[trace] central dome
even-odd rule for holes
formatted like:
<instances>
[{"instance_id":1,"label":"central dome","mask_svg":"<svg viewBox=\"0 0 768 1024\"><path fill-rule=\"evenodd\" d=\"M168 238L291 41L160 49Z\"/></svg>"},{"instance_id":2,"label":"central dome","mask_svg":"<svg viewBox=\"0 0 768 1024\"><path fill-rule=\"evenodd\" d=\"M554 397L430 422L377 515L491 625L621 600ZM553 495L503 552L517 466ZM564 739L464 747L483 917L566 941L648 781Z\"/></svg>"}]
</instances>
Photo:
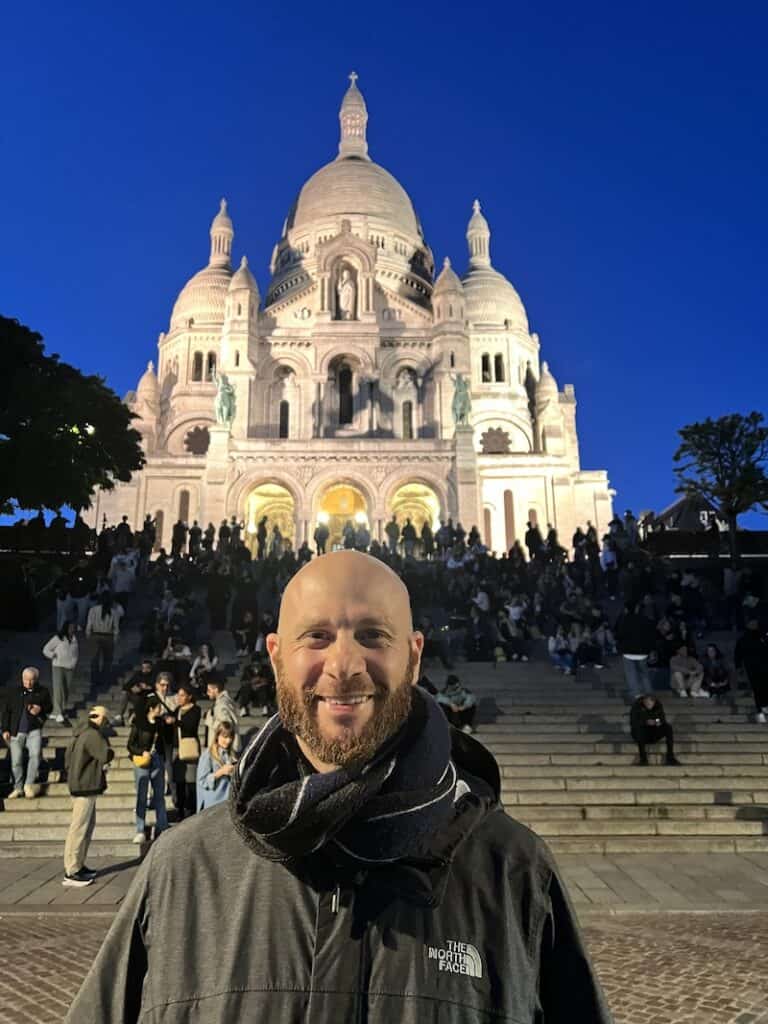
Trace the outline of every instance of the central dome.
<instances>
[{"instance_id":1,"label":"central dome","mask_svg":"<svg viewBox=\"0 0 768 1024\"><path fill-rule=\"evenodd\" d=\"M366 216L395 231L402 232L408 236L423 239L422 231L409 196L397 180L381 166L364 157L348 156L339 158L320 168L305 184L288 216L287 229L297 232L329 219Z\"/></svg>"}]
</instances>

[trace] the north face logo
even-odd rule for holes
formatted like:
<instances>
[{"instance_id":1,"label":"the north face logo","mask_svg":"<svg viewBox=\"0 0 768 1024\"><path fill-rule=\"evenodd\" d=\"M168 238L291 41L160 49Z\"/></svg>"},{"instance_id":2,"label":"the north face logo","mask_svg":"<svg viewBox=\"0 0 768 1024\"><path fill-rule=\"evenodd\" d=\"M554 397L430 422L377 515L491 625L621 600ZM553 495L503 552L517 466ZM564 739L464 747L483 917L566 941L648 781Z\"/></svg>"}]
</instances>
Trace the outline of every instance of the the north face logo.
<instances>
[{"instance_id":1,"label":"the north face logo","mask_svg":"<svg viewBox=\"0 0 768 1024\"><path fill-rule=\"evenodd\" d=\"M474 946L466 943L448 940L444 947L425 946L429 960L436 960L438 964L438 970L482 979L483 970L481 957Z\"/></svg>"}]
</instances>

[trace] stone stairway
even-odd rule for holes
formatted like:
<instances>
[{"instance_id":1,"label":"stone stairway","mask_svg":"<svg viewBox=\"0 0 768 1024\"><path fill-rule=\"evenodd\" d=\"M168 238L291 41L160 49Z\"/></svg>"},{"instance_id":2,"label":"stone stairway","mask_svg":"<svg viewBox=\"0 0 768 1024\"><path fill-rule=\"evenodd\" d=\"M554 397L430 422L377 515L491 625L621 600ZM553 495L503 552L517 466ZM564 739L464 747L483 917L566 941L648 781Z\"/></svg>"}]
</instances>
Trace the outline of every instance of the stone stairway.
<instances>
[{"instance_id":1,"label":"stone stairway","mask_svg":"<svg viewBox=\"0 0 768 1024\"><path fill-rule=\"evenodd\" d=\"M480 699L477 737L493 752L502 770L503 801L509 813L545 838L555 853L603 854L666 852L749 852L768 848L768 728L747 720L753 710L748 694L738 691L733 707L698 700L682 701L670 694L661 695L676 735L676 752L683 764L679 769L663 766L663 751L651 749L649 767L635 766L636 748L628 735L628 708L620 694L620 667L615 663L604 673L588 671L575 683L539 661L523 665L462 664L458 672ZM0 856L60 856L69 821L69 792L61 777L64 749L72 730L50 723L45 729L43 797L6 802L0 816ZM128 728L118 727L112 740L117 755L108 775L109 791L99 799L92 855L136 857L139 850L133 843L133 770L125 748ZM117 685L98 697L114 714L118 710L121 692ZM260 725L262 718L242 719L244 732ZM216 649L226 649L228 637L219 637ZM432 678L442 683L442 671L429 671Z\"/></svg>"}]
</instances>

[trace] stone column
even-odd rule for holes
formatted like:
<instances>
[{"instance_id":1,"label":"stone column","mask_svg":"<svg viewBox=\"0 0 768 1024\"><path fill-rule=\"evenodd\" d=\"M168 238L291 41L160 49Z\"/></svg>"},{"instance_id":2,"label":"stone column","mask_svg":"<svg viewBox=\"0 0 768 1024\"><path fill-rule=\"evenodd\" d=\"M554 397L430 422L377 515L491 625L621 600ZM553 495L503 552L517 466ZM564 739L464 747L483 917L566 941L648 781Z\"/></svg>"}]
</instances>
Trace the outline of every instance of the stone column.
<instances>
[{"instance_id":1,"label":"stone column","mask_svg":"<svg viewBox=\"0 0 768 1024\"><path fill-rule=\"evenodd\" d=\"M229 515L226 505L226 496L228 461L230 441L230 431L228 427L219 424L209 427L210 443L206 458L206 467L204 481L204 509L200 509L202 520L213 522L217 527L221 520ZM239 515L241 510L231 510Z\"/></svg>"},{"instance_id":2,"label":"stone column","mask_svg":"<svg viewBox=\"0 0 768 1024\"><path fill-rule=\"evenodd\" d=\"M483 526L481 512L480 491L478 477L477 458L474 446L474 431L470 425L456 425L454 434L457 507L457 517L468 533L472 525L477 525L481 531Z\"/></svg>"}]
</instances>

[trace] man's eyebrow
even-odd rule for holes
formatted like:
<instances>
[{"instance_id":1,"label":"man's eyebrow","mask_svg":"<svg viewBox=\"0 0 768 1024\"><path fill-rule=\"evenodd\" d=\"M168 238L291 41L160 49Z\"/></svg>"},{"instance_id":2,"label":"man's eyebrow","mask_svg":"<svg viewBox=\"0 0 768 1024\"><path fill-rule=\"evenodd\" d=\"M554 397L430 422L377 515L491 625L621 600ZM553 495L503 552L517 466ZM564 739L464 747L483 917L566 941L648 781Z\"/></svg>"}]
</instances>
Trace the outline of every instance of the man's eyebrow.
<instances>
[{"instance_id":1,"label":"man's eyebrow","mask_svg":"<svg viewBox=\"0 0 768 1024\"><path fill-rule=\"evenodd\" d=\"M354 623L355 628L367 626L376 626L383 627L391 631L394 631L394 625L390 619L385 615L370 614L357 619ZM310 630L331 627L335 625L328 618L323 619L317 619L300 621L295 628L295 634L299 635Z\"/></svg>"}]
</instances>

